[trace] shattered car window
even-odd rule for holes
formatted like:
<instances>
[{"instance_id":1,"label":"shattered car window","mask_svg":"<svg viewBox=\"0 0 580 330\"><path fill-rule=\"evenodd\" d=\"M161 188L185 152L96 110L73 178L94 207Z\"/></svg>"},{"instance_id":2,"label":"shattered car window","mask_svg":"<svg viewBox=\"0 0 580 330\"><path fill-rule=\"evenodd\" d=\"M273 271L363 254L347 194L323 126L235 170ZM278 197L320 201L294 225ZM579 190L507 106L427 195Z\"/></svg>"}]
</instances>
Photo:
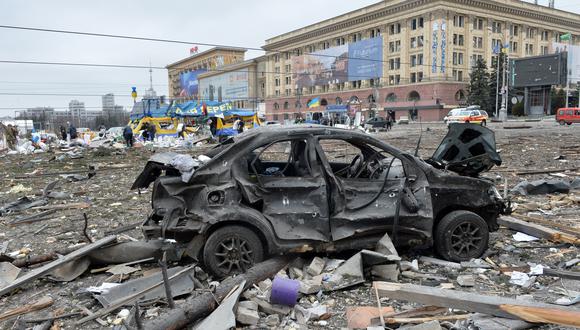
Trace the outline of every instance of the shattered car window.
<instances>
[{"instance_id":1,"label":"shattered car window","mask_svg":"<svg viewBox=\"0 0 580 330\"><path fill-rule=\"evenodd\" d=\"M255 149L248 158L251 160L249 168L249 172L258 175L271 176L288 177L311 176L311 171L308 159L307 144L306 140L299 139L288 141L280 141Z\"/></svg>"},{"instance_id":2,"label":"shattered car window","mask_svg":"<svg viewBox=\"0 0 580 330\"><path fill-rule=\"evenodd\" d=\"M389 178L399 178L404 176L402 162L387 152L377 147L362 143L350 142L339 139L320 139L319 143L332 170L334 175L343 178L370 179L380 179L389 173ZM390 167L389 171L386 170Z\"/></svg>"}]
</instances>

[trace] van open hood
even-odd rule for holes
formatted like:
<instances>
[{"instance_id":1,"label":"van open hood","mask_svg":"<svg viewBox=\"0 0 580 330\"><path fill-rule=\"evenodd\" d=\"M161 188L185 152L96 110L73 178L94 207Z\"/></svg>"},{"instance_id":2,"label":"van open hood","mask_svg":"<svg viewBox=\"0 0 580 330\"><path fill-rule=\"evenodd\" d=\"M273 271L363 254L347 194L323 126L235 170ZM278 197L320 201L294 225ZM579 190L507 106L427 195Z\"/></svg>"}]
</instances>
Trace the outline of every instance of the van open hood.
<instances>
[{"instance_id":1,"label":"van open hood","mask_svg":"<svg viewBox=\"0 0 580 330\"><path fill-rule=\"evenodd\" d=\"M433 155L427 162L433 166L440 169L447 169L462 175L476 177L482 172L490 170L495 165L500 166L502 162L501 158L496 149L496 145L494 132L484 127L474 124L454 123L449 125L449 131Z\"/></svg>"}]
</instances>

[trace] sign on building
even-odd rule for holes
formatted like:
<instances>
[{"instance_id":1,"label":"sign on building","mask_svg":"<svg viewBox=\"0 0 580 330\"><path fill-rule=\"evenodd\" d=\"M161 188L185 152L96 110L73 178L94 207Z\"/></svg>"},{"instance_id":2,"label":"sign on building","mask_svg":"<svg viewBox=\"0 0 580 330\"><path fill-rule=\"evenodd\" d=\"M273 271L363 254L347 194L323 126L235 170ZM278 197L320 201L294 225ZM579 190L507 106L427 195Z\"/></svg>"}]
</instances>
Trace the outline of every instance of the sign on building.
<instances>
[{"instance_id":1,"label":"sign on building","mask_svg":"<svg viewBox=\"0 0 580 330\"><path fill-rule=\"evenodd\" d=\"M249 71L248 68L216 75L200 79L199 85L200 97L203 100L223 102L221 101L228 101L245 100L249 98Z\"/></svg>"},{"instance_id":2,"label":"sign on building","mask_svg":"<svg viewBox=\"0 0 580 330\"><path fill-rule=\"evenodd\" d=\"M197 97L198 93L198 86L199 84L198 79L198 75L202 73L206 72L206 70L194 70L196 71L191 71L180 74L180 85L181 89L180 96L183 97Z\"/></svg>"},{"instance_id":3,"label":"sign on building","mask_svg":"<svg viewBox=\"0 0 580 330\"><path fill-rule=\"evenodd\" d=\"M567 60L566 53L558 53L560 54L555 54L540 56L530 57L512 60L512 87L529 87L555 85L566 85L566 72Z\"/></svg>"},{"instance_id":4,"label":"sign on building","mask_svg":"<svg viewBox=\"0 0 580 330\"><path fill-rule=\"evenodd\" d=\"M374 79L382 76L383 62L383 41L382 37L378 37L338 46L312 53L293 57L292 61L293 79L298 88L341 83L352 81Z\"/></svg>"}]
</instances>

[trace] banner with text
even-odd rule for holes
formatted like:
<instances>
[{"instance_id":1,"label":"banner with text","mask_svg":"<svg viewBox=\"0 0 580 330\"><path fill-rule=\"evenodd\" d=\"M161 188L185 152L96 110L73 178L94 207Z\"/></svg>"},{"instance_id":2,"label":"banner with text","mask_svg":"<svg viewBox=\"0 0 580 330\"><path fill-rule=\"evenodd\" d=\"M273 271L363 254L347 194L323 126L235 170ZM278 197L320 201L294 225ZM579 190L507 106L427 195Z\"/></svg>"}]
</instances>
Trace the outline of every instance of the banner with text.
<instances>
[{"instance_id":1,"label":"banner with text","mask_svg":"<svg viewBox=\"0 0 580 330\"><path fill-rule=\"evenodd\" d=\"M383 61L383 41L382 37L377 37L354 43L347 44L330 48L309 54L292 57L292 63L293 79L297 88L317 86L340 83L351 81L372 79L382 77Z\"/></svg>"}]
</instances>

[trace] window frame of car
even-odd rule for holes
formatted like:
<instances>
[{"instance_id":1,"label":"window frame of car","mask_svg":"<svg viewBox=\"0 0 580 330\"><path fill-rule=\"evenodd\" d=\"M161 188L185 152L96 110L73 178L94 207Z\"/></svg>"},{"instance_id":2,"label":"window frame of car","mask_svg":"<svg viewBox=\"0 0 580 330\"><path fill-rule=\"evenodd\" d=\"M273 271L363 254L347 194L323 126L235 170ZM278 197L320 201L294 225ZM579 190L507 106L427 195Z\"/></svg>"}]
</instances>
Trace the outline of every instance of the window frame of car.
<instances>
[{"instance_id":1,"label":"window frame of car","mask_svg":"<svg viewBox=\"0 0 580 330\"><path fill-rule=\"evenodd\" d=\"M409 164L409 160L396 150L387 145L382 142L355 136L350 138L346 137L343 135L336 135L331 134L327 135L317 135L313 141L315 144L314 148L317 153L322 153L321 157L322 165L328 175L335 176L329 161L324 150L319 142L321 140L340 140L352 145L354 147L360 149L362 153L364 150L352 142L357 142L363 144L367 148L376 153L377 151L371 147L379 149L383 152L389 154L390 156L399 160L403 169L404 175L407 179L409 176L408 168ZM362 180L371 180L370 178Z\"/></svg>"},{"instance_id":2,"label":"window frame of car","mask_svg":"<svg viewBox=\"0 0 580 330\"><path fill-rule=\"evenodd\" d=\"M256 146L252 146L247 149L243 154L253 154L255 150L264 147L258 154L257 153L251 161L250 164L252 170L251 174L249 170L247 174L255 175L258 182L260 186L264 186L259 176L266 176L263 174L259 174L254 165L257 159L259 159L262 154L272 146L278 143L287 142L291 142L290 148L292 148L292 143L294 141L305 141L307 150L308 157L307 161L309 174L300 176L284 176L281 178L312 178L316 177L317 171L313 165L311 157L312 157L312 140L312 136L287 136L275 139L268 142L264 144L259 144ZM286 167L290 165L290 161L292 157L292 149L291 149L288 155L288 159L286 162ZM284 172L285 168L282 172Z\"/></svg>"}]
</instances>

